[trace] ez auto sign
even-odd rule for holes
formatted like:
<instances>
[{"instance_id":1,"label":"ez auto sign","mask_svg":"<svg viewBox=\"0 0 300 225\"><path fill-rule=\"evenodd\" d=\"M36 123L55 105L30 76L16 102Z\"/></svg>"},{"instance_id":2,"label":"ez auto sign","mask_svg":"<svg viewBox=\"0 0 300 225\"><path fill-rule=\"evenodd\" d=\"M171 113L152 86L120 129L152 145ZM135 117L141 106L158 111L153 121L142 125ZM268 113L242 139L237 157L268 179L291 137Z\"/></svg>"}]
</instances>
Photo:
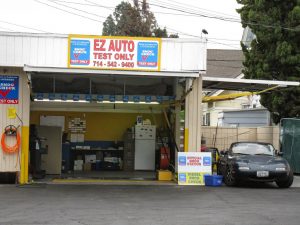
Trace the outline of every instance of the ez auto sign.
<instances>
[{"instance_id":1,"label":"ez auto sign","mask_svg":"<svg viewBox=\"0 0 300 225\"><path fill-rule=\"evenodd\" d=\"M160 51L161 47L161 39L157 38L121 37L90 36L81 35L69 35L69 50L68 67L71 68L104 69L117 70L131 70L154 71L160 71L160 59L161 55Z\"/></svg>"}]
</instances>

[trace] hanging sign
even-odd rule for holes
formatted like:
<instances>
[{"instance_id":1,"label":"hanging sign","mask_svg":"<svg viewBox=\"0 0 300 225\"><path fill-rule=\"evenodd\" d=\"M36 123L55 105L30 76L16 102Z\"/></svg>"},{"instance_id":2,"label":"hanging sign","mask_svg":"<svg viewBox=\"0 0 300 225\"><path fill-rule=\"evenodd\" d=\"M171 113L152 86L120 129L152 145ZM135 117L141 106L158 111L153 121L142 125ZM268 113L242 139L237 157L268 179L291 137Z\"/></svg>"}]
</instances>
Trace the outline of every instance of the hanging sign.
<instances>
[{"instance_id":1,"label":"hanging sign","mask_svg":"<svg viewBox=\"0 0 300 225\"><path fill-rule=\"evenodd\" d=\"M69 35L69 51L68 68L108 69L115 70L132 70L155 71L160 71L160 59L161 55L160 51L161 45L161 39L157 38L129 37L116 37L96 36L74 35Z\"/></svg>"},{"instance_id":2,"label":"hanging sign","mask_svg":"<svg viewBox=\"0 0 300 225\"><path fill-rule=\"evenodd\" d=\"M211 153L209 152L179 152L178 155L178 184L181 185L204 185L204 175L207 174L211 175L212 171L212 162Z\"/></svg>"},{"instance_id":3,"label":"hanging sign","mask_svg":"<svg viewBox=\"0 0 300 225\"><path fill-rule=\"evenodd\" d=\"M6 76L0 75L0 104L18 104L19 102L19 77L17 76Z\"/></svg>"}]
</instances>

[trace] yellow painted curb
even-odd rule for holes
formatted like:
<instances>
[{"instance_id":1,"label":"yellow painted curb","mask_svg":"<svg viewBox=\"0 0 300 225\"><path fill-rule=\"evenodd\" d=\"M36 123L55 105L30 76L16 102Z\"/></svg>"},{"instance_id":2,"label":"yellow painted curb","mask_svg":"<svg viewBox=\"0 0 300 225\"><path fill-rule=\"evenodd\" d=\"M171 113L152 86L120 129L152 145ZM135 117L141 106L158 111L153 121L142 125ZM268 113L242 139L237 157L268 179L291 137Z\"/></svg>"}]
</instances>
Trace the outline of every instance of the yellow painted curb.
<instances>
[{"instance_id":1,"label":"yellow painted curb","mask_svg":"<svg viewBox=\"0 0 300 225\"><path fill-rule=\"evenodd\" d=\"M123 183L147 183L152 184L150 183L157 184L169 183L173 183L175 182L165 181L160 181L154 180L156 181L144 180L118 180L94 179L54 179L53 178L52 183Z\"/></svg>"}]
</instances>

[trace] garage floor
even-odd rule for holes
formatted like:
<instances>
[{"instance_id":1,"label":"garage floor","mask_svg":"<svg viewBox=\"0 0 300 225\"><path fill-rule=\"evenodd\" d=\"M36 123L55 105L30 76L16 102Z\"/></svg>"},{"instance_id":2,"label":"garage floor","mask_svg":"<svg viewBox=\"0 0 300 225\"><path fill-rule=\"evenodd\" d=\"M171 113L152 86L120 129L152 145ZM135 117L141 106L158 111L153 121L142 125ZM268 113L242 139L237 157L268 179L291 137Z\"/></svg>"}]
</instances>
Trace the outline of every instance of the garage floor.
<instances>
[{"instance_id":1,"label":"garage floor","mask_svg":"<svg viewBox=\"0 0 300 225\"><path fill-rule=\"evenodd\" d=\"M77 171L75 172L67 173L59 175L47 175L45 179L40 179L35 181L44 182L48 182L54 179L92 179L111 180L145 180L147 181L156 180L156 172L152 171L131 171L133 172L125 171L91 171L87 172L83 171Z\"/></svg>"},{"instance_id":2,"label":"garage floor","mask_svg":"<svg viewBox=\"0 0 300 225\"><path fill-rule=\"evenodd\" d=\"M156 178L156 173L152 171L134 171L130 172L126 171L93 171L87 172L81 171L77 171L70 174L63 174L62 173L61 178L73 177L71 178L84 178L103 179L131 179L150 180L155 180Z\"/></svg>"}]
</instances>

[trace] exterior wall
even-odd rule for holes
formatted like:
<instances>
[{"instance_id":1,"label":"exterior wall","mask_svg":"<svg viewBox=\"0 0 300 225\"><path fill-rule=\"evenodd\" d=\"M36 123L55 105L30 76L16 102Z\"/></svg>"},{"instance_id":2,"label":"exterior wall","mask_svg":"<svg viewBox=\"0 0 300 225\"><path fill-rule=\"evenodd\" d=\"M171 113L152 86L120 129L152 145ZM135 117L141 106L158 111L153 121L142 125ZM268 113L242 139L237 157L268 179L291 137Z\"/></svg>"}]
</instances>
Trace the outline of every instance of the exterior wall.
<instances>
[{"instance_id":1,"label":"exterior wall","mask_svg":"<svg viewBox=\"0 0 300 225\"><path fill-rule=\"evenodd\" d=\"M222 101L213 102L212 106L210 108L207 103L202 104L206 106L204 106L203 115L207 114L205 113L210 113L210 126L217 126L218 122L220 122L219 119L219 113L224 111L227 110L238 110L242 109L242 105L245 104L249 104L249 101L247 97L242 97L234 100ZM236 91L224 91L219 95L225 95L235 93L240 93Z\"/></svg>"},{"instance_id":2,"label":"exterior wall","mask_svg":"<svg viewBox=\"0 0 300 225\"><path fill-rule=\"evenodd\" d=\"M66 68L68 60L68 35L48 34L15 33L14 33L0 32L0 66L7 66L22 67L26 64L27 65L39 67L61 67ZM162 39L161 54L161 71L175 71L179 72L184 71L206 71L206 42L202 39L182 39Z\"/></svg>"},{"instance_id":3,"label":"exterior wall","mask_svg":"<svg viewBox=\"0 0 300 225\"><path fill-rule=\"evenodd\" d=\"M219 127L202 127L202 137L206 142L206 146L211 147L215 145L219 150L224 150L228 149L233 142L242 141L256 141L263 142L272 143L275 149L279 149L279 127L273 126L269 126L267 127L250 128L248 127L239 128ZM216 135L218 137L215 139Z\"/></svg>"},{"instance_id":4,"label":"exterior wall","mask_svg":"<svg viewBox=\"0 0 300 225\"><path fill-rule=\"evenodd\" d=\"M57 35L53 36L49 35L40 35L21 33L9 33L0 33L0 66L7 66L22 67L26 64L27 65L49 67L67 67L68 40L66 35Z\"/></svg>"},{"instance_id":5,"label":"exterior wall","mask_svg":"<svg viewBox=\"0 0 300 225\"><path fill-rule=\"evenodd\" d=\"M45 115L50 116L65 116L65 131L68 131L68 124L70 119L77 118L81 118L86 120L86 124L85 141L123 141L123 134L125 133L126 129L131 127L135 124L136 120L139 115L143 116L143 119L150 119L153 125L154 124L152 114L134 113L120 113L98 112L74 112L62 111L58 112L40 111L31 111L30 119L30 123L33 124L39 125L40 121L40 117ZM157 126L161 126L163 123L163 114L155 114Z\"/></svg>"},{"instance_id":6,"label":"exterior wall","mask_svg":"<svg viewBox=\"0 0 300 225\"><path fill-rule=\"evenodd\" d=\"M29 151L26 146L26 142L28 143L29 119L30 99L30 92L27 77L25 73L23 72L21 68L6 68L0 67L0 75L10 75L19 76L19 103L15 105L11 104L0 104L0 125L1 135L3 132L5 127L8 125L21 126L18 130L20 132L22 145L19 150L19 154L7 154L3 152L0 145L0 172L13 172L20 171L21 164L22 160L22 152ZM15 108L18 115L22 121L22 123L18 118L14 119L9 119L7 115L7 111L9 107ZM14 145L15 140L10 140L7 137L7 145Z\"/></svg>"}]
</instances>

